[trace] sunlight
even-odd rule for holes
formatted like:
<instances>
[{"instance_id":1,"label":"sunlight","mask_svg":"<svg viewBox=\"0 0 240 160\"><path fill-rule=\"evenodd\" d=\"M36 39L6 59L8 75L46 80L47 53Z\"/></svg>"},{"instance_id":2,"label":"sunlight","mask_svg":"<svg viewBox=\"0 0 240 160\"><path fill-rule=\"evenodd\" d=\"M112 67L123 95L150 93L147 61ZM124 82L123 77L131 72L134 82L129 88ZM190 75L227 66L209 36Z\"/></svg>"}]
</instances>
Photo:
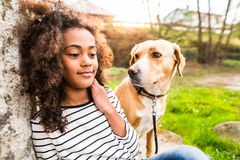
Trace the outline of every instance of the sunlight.
<instances>
[{"instance_id":1,"label":"sunlight","mask_svg":"<svg viewBox=\"0 0 240 160\"><path fill-rule=\"evenodd\" d=\"M143 3L131 1L127 4L129 5L125 5L124 8L121 9L117 12L119 13L115 18L114 20L119 21L136 22L147 22L149 21L148 17L148 13L146 9L146 8Z\"/></svg>"}]
</instances>

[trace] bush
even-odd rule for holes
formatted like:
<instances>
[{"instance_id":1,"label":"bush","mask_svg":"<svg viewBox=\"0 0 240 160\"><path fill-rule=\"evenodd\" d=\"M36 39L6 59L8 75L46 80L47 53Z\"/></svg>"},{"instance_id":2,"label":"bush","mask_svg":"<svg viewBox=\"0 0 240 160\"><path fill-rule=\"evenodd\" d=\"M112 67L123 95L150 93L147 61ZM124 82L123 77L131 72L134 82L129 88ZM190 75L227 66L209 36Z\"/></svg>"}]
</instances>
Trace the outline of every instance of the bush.
<instances>
[{"instance_id":1,"label":"bush","mask_svg":"<svg viewBox=\"0 0 240 160\"><path fill-rule=\"evenodd\" d=\"M228 59L227 59L222 62L224 66L229 67L235 67L239 66L240 68L240 60Z\"/></svg>"},{"instance_id":2,"label":"bush","mask_svg":"<svg viewBox=\"0 0 240 160\"><path fill-rule=\"evenodd\" d=\"M157 39L150 33L149 29L145 28L135 28L119 27L115 27L111 26L113 27L108 27L105 31L106 37L107 35L108 42L113 51L114 55L114 60L113 65L117 67L123 67L127 68L129 65L130 56L130 52L133 46L138 43L142 42L149 39Z\"/></svg>"},{"instance_id":3,"label":"bush","mask_svg":"<svg viewBox=\"0 0 240 160\"><path fill-rule=\"evenodd\" d=\"M182 53L188 60L192 61L196 61L198 56L197 50L198 42L197 31L190 31L174 30L167 28L163 28L161 37L159 37L159 33L157 31L153 31L149 28L137 28L129 27L111 26L107 26L104 32L107 37L109 44L113 51L114 55L114 59L113 66L120 67L129 68L130 52L133 46L138 43L151 39L157 39L162 38L170 41L179 45L182 51ZM222 44L218 52L217 56L217 60L221 61L225 59L240 59L240 55L239 53L240 49L238 43L239 45L239 40L236 36L238 32L232 35L232 37L229 45L227 46ZM202 50L204 54L200 56L207 62L208 62L210 54L211 53L207 53L208 49L208 35L205 31L203 34ZM213 32L212 39L213 43L212 46L213 48L217 40L219 35ZM223 38L226 39L226 36Z\"/></svg>"}]
</instances>

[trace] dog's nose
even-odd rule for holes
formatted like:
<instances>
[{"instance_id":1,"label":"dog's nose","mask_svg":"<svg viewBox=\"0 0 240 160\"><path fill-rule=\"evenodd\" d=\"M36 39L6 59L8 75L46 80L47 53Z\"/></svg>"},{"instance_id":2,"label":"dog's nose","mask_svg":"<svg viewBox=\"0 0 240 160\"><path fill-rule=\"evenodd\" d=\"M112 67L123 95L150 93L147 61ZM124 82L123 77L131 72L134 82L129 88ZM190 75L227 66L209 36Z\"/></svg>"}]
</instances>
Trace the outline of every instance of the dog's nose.
<instances>
[{"instance_id":1,"label":"dog's nose","mask_svg":"<svg viewBox=\"0 0 240 160\"><path fill-rule=\"evenodd\" d=\"M132 68L128 69L128 73L130 77L130 78L134 79L135 76L136 78L136 75L140 72L139 69L130 69Z\"/></svg>"}]
</instances>

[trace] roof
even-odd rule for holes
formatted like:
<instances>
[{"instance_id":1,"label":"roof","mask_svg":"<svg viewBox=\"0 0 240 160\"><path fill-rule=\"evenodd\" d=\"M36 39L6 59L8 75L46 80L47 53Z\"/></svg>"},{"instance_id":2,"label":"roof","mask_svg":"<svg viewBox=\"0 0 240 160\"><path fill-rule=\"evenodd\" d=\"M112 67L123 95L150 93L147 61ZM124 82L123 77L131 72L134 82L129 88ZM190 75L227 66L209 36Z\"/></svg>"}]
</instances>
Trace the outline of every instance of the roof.
<instances>
[{"instance_id":1,"label":"roof","mask_svg":"<svg viewBox=\"0 0 240 160\"><path fill-rule=\"evenodd\" d=\"M81 13L84 13L94 15L107 16L111 16L111 17L115 16L114 14L106 10L91 2L87 0L74 0L70 1L68 0L64 0L64 3L73 9Z\"/></svg>"}]
</instances>

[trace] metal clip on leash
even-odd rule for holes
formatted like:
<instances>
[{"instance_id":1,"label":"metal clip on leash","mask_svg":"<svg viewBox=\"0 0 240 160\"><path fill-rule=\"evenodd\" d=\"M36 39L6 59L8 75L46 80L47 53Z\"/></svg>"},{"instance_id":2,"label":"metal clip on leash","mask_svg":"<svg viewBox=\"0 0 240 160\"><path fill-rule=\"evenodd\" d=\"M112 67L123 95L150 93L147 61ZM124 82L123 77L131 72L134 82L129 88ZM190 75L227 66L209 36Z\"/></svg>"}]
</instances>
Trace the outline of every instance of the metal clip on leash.
<instances>
[{"instance_id":1,"label":"metal clip on leash","mask_svg":"<svg viewBox=\"0 0 240 160\"><path fill-rule=\"evenodd\" d=\"M152 110L153 125L154 132L155 146L155 154L157 154L158 150L158 143L157 136L156 121L156 103L157 97L156 96L151 100L153 101Z\"/></svg>"}]
</instances>

